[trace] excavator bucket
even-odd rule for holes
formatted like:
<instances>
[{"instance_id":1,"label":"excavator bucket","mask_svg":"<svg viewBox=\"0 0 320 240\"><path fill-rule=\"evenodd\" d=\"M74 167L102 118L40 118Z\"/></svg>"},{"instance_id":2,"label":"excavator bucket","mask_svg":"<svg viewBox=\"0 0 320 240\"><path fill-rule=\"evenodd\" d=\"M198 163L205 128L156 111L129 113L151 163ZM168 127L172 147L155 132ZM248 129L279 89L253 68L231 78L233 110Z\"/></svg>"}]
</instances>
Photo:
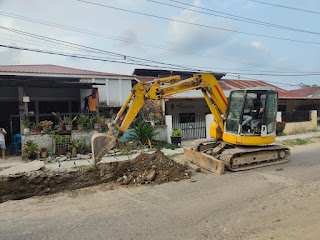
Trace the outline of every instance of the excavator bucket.
<instances>
[{"instance_id":1,"label":"excavator bucket","mask_svg":"<svg viewBox=\"0 0 320 240\"><path fill-rule=\"evenodd\" d=\"M223 162L210 155L199 152L186 147L184 147L184 154L187 159L191 162L207 170L217 174L220 175L224 173L224 170L225 166Z\"/></svg>"},{"instance_id":2,"label":"excavator bucket","mask_svg":"<svg viewBox=\"0 0 320 240\"><path fill-rule=\"evenodd\" d=\"M116 138L112 135L105 133L96 133L98 134L94 134L91 139L92 152L93 164L95 165L100 162L102 157L116 145Z\"/></svg>"}]
</instances>

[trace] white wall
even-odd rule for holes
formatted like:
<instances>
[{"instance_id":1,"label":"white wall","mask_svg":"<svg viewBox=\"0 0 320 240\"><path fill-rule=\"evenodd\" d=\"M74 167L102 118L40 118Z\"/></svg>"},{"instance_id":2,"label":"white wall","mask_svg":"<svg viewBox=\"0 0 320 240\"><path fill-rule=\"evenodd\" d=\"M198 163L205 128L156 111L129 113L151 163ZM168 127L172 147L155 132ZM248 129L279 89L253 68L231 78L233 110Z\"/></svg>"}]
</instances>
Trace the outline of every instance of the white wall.
<instances>
[{"instance_id":1,"label":"white wall","mask_svg":"<svg viewBox=\"0 0 320 240\"><path fill-rule=\"evenodd\" d=\"M98 88L99 93L100 103L105 106L121 107L125 102L130 93L132 86L132 78L114 77L113 76L109 78L97 78L93 79L94 84L95 83L101 83L106 85L97 85L94 87ZM83 110L84 104L83 99L91 94L91 89L82 89L81 92L81 106Z\"/></svg>"}]
</instances>

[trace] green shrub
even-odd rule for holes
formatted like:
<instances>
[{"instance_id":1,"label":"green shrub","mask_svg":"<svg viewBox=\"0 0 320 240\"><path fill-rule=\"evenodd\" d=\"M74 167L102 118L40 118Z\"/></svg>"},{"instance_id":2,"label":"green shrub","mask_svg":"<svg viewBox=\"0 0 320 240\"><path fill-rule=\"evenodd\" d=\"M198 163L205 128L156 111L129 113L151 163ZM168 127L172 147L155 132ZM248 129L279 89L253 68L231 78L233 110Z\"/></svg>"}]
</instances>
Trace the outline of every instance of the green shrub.
<instances>
[{"instance_id":1,"label":"green shrub","mask_svg":"<svg viewBox=\"0 0 320 240\"><path fill-rule=\"evenodd\" d=\"M85 123L88 119L88 117L83 114L82 114L78 117L77 117L76 121L78 125L84 125Z\"/></svg>"},{"instance_id":2,"label":"green shrub","mask_svg":"<svg viewBox=\"0 0 320 240\"><path fill-rule=\"evenodd\" d=\"M286 122L277 122L276 125L276 135L282 135L286 125Z\"/></svg>"},{"instance_id":3,"label":"green shrub","mask_svg":"<svg viewBox=\"0 0 320 240\"><path fill-rule=\"evenodd\" d=\"M139 122L135 127L134 125L134 133L130 133L130 134L129 138L142 144L143 145L149 144L150 146L150 143L158 133L157 131L156 133L157 128L154 126L149 125L151 124Z\"/></svg>"},{"instance_id":4,"label":"green shrub","mask_svg":"<svg viewBox=\"0 0 320 240\"><path fill-rule=\"evenodd\" d=\"M171 134L173 136L177 137L182 135L182 133L181 129L176 129L178 130L173 130Z\"/></svg>"}]
</instances>

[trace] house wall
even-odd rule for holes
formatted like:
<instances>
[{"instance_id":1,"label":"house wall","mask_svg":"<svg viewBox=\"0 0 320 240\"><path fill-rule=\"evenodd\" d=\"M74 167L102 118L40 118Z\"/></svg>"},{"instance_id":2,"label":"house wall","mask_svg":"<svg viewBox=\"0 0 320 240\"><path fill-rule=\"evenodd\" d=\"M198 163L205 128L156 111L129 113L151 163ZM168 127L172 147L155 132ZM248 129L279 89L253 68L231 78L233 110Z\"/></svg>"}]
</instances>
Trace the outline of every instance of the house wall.
<instances>
[{"instance_id":1,"label":"house wall","mask_svg":"<svg viewBox=\"0 0 320 240\"><path fill-rule=\"evenodd\" d=\"M132 87L132 79L130 78L112 77L108 78L94 78L92 82L104 84L106 85L101 85L95 86L98 88L100 101L99 105L103 107L121 107L125 102L131 91ZM80 92L81 106L82 110L84 106L84 103L83 99L88 96L91 95L91 90L86 89L82 89Z\"/></svg>"},{"instance_id":2,"label":"house wall","mask_svg":"<svg viewBox=\"0 0 320 240\"><path fill-rule=\"evenodd\" d=\"M317 112L318 111L314 110L310 112L311 116L311 121L299 122L291 122L287 123L283 132L285 134L291 134L302 133L304 132L313 130L317 128Z\"/></svg>"},{"instance_id":3,"label":"house wall","mask_svg":"<svg viewBox=\"0 0 320 240\"><path fill-rule=\"evenodd\" d=\"M320 99L279 99L278 103L279 107L279 110L284 111L280 108L285 106L285 111L287 112L299 111L318 110L316 111L320 112Z\"/></svg>"},{"instance_id":4,"label":"house wall","mask_svg":"<svg viewBox=\"0 0 320 240\"><path fill-rule=\"evenodd\" d=\"M165 104L166 115L179 116L180 113L190 114L201 115L205 115L210 113L210 110L205 101L205 99L169 99Z\"/></svg>"}]
</instances>

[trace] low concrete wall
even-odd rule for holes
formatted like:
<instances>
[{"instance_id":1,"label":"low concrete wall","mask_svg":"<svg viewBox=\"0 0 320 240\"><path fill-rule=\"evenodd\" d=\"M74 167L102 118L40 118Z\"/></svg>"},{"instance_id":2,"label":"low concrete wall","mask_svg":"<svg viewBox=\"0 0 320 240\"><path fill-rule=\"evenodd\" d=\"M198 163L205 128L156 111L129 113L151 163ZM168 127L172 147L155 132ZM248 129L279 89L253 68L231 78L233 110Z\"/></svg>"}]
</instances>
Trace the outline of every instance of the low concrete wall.
<instances>
[{"instance_id":1,"label":"low concrete wall","mask_svg":"<svg viewBox=\"0 0 320 240\"><path fill-rule=\"evenodd\" d=\"M22 147L28 141L32 141L37 144L39 148L47 148L48 153L49 152L54 152L54 136L51 134L46 134L41 133L37 134L23 134L21 137ZM95 133L99 132L94 130L86 131L81 131L73 130L71 133L71 138L75 140L78 140L83 141L89 146L91 146L91 138Z\"/></svg>"},{"instance_id":2,"label":"low concrete wall","mask_svg":"<svg viewBox=\"0 0 320 240\"><path fill-rule=\"evenodd\" d=\"M157 130L155 131L159 133L155 136L155 140L163 141L167 141L167 126L165 125L156 125L157 129Z\"/></svg>"},{"instance_id":3,"label":"low concrete wall","mask_svg":"<svg viewBox=\"0 0 320 240\"><path fill-rule=\"evenodd\" d=\"M38 145L39 148L47 148L48 153L49 152L53 152L53 135L49 134L22 134L21 137L21 142L23 147L25 143L29 141L31 141Z\"/></svg>"},{"instance_id":4,"label":"low concrete wall","mask_svg":"<svg viewBox=\"0 0 320 240\"><path fill-rule=\"evenodd\" d=\"M301 133L313 130L317 128L317 112L316 110L312 110L311 112L310 110L311 117L311 121L299 122L292 122L286 123L285 129L284 129L283 133L288 135L291 134Z\"/></svg>"},{"instance_id":5,"label":"low concrete wall","mask_svg":"<svg viewBox=\"0 0 320 240\"><path fill-rule=\"evenodd\" d=\"M88 146L91 146L91 137L95 134L99 132L95 130L91 130L85 131L87 130L82 131L74 130L71 132L71 137L73 140L77 140L85 142Z\"/></svg>"}]
</instances>

